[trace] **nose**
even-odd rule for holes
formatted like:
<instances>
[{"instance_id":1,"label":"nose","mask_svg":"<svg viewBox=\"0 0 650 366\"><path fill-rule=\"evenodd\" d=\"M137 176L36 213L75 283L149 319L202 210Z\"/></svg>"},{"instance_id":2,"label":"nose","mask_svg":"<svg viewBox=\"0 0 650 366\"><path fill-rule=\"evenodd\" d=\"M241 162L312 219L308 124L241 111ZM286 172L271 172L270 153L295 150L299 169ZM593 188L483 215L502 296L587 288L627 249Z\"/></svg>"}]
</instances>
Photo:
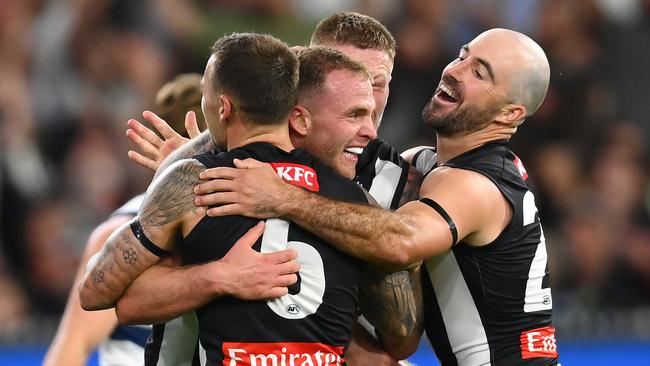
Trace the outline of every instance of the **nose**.
<instances>
[{"instance_id":1,"label":"nose","mask_svg":"<svg viewBox=\"0 0 650 366\"><path fill-rule=\"evenodd\" d=\"M446 74L452 77L458 81L463 73L469 70L469 66L470 64L467 59L462 60L457 60L449 64L443 71L443 75Z\"/></svg>"},{"instance_id":2,"label":"nose","mask_svg":"<svg viewBox=\"0 0 650 366\"><path fill-rule=\"evenodd\" d=\"M373 140L377 138L377 130L370 115L369 115L364 118L364 119L362 124L359 130L359 136L365 138L369 140Z\"/></svg>"}]
</instances>

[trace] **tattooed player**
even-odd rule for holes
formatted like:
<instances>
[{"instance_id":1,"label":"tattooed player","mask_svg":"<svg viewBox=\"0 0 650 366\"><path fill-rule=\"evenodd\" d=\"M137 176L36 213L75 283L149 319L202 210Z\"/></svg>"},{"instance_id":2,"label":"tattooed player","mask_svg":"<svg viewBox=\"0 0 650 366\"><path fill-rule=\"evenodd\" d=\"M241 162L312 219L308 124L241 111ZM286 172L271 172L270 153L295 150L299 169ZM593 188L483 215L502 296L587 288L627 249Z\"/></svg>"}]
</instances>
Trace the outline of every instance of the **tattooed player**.
<instances>
[{"instance_id":1,"label":"tattooed player","mask_svg":"<svg viewBox=\"0 0 650 366\"><path fill-rule=\"evenodd\" d=\"M299 150L293 151L286 122L290 110L294 132L303 137L311 122L309 106L294 107L296 75L291 77L291 61L286 46L269 36L235 34L217 41L204 76L203 110L215 142L227 142L228 153L202 155L174 164L156 180L150 188L138 218L118 236L111 238L98 260L91 265L80 291L82 305L91 308L111 306L133 279L172 247L176 234L184 237L183 250L187 263L201 263L223 257L234 241L256 222L242 218L207 219L203 210L194 206L191 196L198 172L208 166L232 166L232 159L251 157L274 163L279 174L288 181L326 196L355 201L365 201L365 196L358 187ZM320 363L342 364L342 351L349 341L351 321L356 315L359 268L358 261L332 248L293 224L282 220L273 220L267 223L260 251L275 251L289 245L300 253L300 282L294 292L273 301L243 301L230 297L217 298L198 309L201 344L206 350L209 364L262 357L297 357ZM343 117L353 136L349 148L363 148L376 134L370 117L374 104L369 77L363 66L338 53L324 50L313 52L315 63L324 63L323 71L305 93L325 97L324 90L346 94L337 97L345 111ZM355 155L349 154L339 167L350 179L354 175ZM287 270L287 284L296 281L293 267ZM228 324L237 321L237 327Z\"/></svg>"}]
</instances>

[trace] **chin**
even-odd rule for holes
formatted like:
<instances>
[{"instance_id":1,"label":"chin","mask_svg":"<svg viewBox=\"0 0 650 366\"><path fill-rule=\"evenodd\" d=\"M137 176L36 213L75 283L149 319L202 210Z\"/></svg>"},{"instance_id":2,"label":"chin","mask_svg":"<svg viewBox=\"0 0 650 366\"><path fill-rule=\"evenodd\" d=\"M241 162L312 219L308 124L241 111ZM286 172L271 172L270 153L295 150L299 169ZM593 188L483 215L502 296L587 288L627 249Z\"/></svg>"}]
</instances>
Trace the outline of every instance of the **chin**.
<instances>
[{"instance_id":1,"label":"chin","mask_svg":"<svg viewBox=\"0 0 650 366\"><path fill-rule=\"evenodd\" d=\"M355 178L356 174L356 169L352 169L352 170L345 168L338 167L340 168L336 169L337 173L344 177L345 178L351 180Z\"/></svg>"}]
</instances>

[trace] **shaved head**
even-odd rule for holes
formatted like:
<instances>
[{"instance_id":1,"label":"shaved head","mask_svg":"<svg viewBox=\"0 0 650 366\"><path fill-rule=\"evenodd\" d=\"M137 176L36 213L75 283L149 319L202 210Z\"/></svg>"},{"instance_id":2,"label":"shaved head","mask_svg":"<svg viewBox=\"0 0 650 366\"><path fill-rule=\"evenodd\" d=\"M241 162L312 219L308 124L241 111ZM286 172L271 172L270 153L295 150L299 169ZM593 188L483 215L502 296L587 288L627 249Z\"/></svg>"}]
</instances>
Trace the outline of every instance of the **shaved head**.
<instances>
[{"instance_id":1,"label":"shaved head","mask_svg":"<svg viewBox=\"0 0 650 366\"><path fill-rule=\"evenodd\" d=\"M443 71L440 83L433 96L423 111L423 118L426 124L435 129L438 134L453 135L467 133L480 130L494 123L511 128L519 125L537 110L544 100L549 85L550 71L548 60L542 48L528 36L515 31L496 28L484 32L460 48L458 57L450 62Z\"/></svg>"},{"instance_id":2,"label":"shaved head","mask_svg":"<svg viewBox=\"0 0 650 366\"><path fill-rule=\"evenodd\" d=\"M509 81L508 96L511 102L524 105L527 111L526 116L532 115L539 107L543 101L547 92L550 78L550 68L548 60L544 51L536 42L526 35L512 30L496 28L487 31L476 37L475 41L483 37L493 39L503 51L499 57L508 65L508 73Z\"/></svg>"}]
</instances>

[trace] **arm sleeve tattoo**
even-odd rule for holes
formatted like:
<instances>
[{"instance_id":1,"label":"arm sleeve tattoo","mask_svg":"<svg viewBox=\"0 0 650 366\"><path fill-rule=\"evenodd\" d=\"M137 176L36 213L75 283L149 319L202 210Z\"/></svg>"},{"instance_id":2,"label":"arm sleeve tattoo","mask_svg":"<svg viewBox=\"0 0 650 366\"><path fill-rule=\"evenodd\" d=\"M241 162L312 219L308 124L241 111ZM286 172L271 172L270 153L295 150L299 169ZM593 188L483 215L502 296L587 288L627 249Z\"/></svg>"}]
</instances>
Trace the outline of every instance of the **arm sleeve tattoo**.
<instances>
[{"instance_id":1,"label":"arm sleeve tattoo","mask_svg":"<svg viewBox=\"0 0 650 366\"><path fill-rule=\"evenodd\" d=\"M177 162L160 176L154 180L153 184L148 190L142 205L138 213L139 218L146 233L152 227L164 225L180 218L185 214L196 208L193 198L194 194L193 190L195 185L200 182L198 175L201 171L205 169L205 166L195 159L186 159ZM152 240L154 239L148 236Z\"/></svg>"},{"instance_id":2,"label":"arm sleeve tattoo","mask_svg":"<svg viewBox=\"0 0 650 366\"><path fill-rule=\"evenodd\" d=\"M115 231L107 241L102 249L90 263L80 288L80 299L84 309L95 310L113 307L129 285L143 272L160 259L142 246L131 230L128 222ZM199 180L198 173L205 168L201 163L193 159L179 161L168 168L149 188L139 212L139 219L145 234L153 243L165 250L172 250L183 216L197 208L193 202L193 187Z\"/></svg>"},{"instance_id":3,"label":"arm sleeve tattoo","mask_svg":"<svg viewBox=\"0 0 650 366\"><path fill-rule=\"evenodd\" d=\"M421 332L423 325L423 315L420 270L419 266L391 273L380 272L370 265L363 274L360 296L360 303L361 311L374 326L382 337L389 337L393 339L403 339L416 332Z\"/></svg>"},{"instance_id":4,"label":"arm sleeve tattoo","mask_svg":"<svg viewBox=\"0 0 650 366\"><path fill-rule=\"evenodd\" d=\"M155 173L154 180L171 165L176 161L190 158L198 154L214 150L216 148L209 130L205 130L201 134L190 141L173 152L164 160L159 168Z\"/></svg>"}]
</instances>

